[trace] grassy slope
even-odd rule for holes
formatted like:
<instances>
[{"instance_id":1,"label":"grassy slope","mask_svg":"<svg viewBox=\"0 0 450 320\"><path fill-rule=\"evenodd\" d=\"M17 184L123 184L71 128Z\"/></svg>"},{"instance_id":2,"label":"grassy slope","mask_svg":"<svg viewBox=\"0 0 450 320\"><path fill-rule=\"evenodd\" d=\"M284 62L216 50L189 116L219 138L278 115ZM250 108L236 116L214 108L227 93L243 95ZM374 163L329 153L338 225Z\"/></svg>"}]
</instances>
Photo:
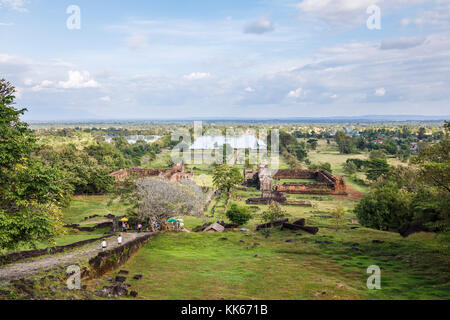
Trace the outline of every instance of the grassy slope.
<instances>
[{"instance_id":1,"label":"grassy slope","mask_svg":"<svg viewBox=\"0 0 450 320\"><path fill-rule=\"evenodd\" d=\"M427 299L450 299L449 272L450 258L449 245L433 234L417 234L404 239L395 233L368 229L352 224L354 201L334 196L288 195L293 199L304 199L312 202L313 208L295 207L285 207L293 219L303 217L307 219L307 225L318 226L321 230L315 236L300 232L274 230L268 239L253 231L259 221L258 216L267 206L253 206L254 218L245 226L250 232L230 231L223 234L187 233L168 233L159 235L121 268L130 271L129 281L133 290L138 290L140 299ZM343 156L336 152L335 145L328 146L322 141L318 152L309 153L312 162L330 162L335 173L342 174L342 165L348 157L367 158L367 154ZM185 222L189 229L206 221L225 220L224 199L216 199L211 203L206 218L186 217ZM379 265L382 271L381 285L383 289L374 291L366 289L367 268L371 265ZM341 204L347 211L344 223L336 230L334 221L318 216L324 216ZM235 192L233 201L243 204L247 198L260 196L257 190L249 188ZM195 166L196 175L205 174L198 182L211 183L206 167ZM354 189L363 192L368 189L348 182ZM133 274L144 274L143 280L137 281L132 279ZM92 286L107 285L104 277L99 283ZM87 208L97 208L92 202ZM329 241L328 245L315 241ZM372 243L380 239L383 243ZM82 216L91 215L83 212Z\"/></svg>"}]
</instances>

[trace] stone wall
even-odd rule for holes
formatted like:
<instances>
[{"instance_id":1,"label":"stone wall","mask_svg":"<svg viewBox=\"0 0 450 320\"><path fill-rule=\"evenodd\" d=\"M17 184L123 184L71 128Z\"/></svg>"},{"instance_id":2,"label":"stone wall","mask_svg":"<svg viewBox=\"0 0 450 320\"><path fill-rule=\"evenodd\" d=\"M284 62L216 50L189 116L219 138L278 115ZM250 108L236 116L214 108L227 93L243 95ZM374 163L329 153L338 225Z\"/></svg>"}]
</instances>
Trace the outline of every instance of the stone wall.
<instances>
[{"instance_id":1,"label":"stone wall","mask_svg":"<svg viewBox=\"0 0 450 320\"><path fill-rule=\"evenodd\" d=\"M335 176L325 170L282 170L278 170L270 177L278 180L285 179L302 179L315 180L318 182L288 182L276 185L275 190L279 192L298 194L331 194L346 195L346 185L343 178ZM263 181L261 181L261 177L262 172L261 167L259 170L247 171L244 170L244 185L249 186L254 186L263 192L263 198L266 198L264 194L269 194L271 190L262 186L269 185L269 183L265 182L268 178L267 174L264 170Z\"/></svg>"},{"instance_id":2,"label":"stone wall","mask_svg":"<svg viewBox=\"0 0 450 320\"><path fill-rule=\"evenodd\" d=\"M174 165L172 169L150 169L136 168L122 169L109 174L114 177L116 182L118 181L122 181L129 178L134 178L157 177L162 177L174 182L178 182L184 179L194 181L194 172L185 172L185 167L182 163L177 165Z\"/></svg>"},{"instance_id":3,"label":"stone wall","mask_svg":"<svg viewBox=\"0 0 450 320\"><path fill-rule=\"evenodd\" d=\"M12 263L24 259L33 258L45 255L52 254L60 253L66 250L75 248L83 246L87 244L99 241L106 238L111 237L111 235L107 235L102 237L80 241L81 242L76 242L68 245L52 247L44 249L40 249L24 251L8 253L4 255L0 255L0 266Z\"/></svg>"},{"instance_id":4,"label":"stone wall","mask_svg":"<svg viewBox=\"0 0 450 320\"><path fill-rule=\"evenodd\" d=\"M276 179L316 179L317 181L317 176L319 172L320 171L314 170L295 170L283 169L281 170L277 170L273 177Z\"/></svg>"},{"instance_id":5,"label":"stone wall","mask_svg":"<svg viewBox=\"0 0 450 320\"><path fill-rule=\"evenodd\" d=\"M82 269L82 278L87 279L85 278L93 279L98 278L108 272L115 270L127 261L134 254L151 239L159 232L154 232L152 233L148 233L140 237L128 242L121 246L104 252L100 252L97 256L89 260L89 266Z\"/></svg>"}]
</instances>

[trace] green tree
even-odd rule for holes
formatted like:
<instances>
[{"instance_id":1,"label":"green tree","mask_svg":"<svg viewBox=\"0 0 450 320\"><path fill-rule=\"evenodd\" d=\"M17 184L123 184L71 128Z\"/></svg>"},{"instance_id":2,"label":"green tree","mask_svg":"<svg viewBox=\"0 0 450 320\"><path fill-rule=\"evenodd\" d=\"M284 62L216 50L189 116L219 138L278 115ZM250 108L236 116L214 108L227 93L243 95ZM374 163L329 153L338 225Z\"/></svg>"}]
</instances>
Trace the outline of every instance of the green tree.
<instances>
[{"instance_id":1,"label":"green tree","mask_svg":"<svg viewBox=\"0 0 450 320\"><path fill-rule=\"evenodd\" d=\"M367 227L383 230L398 230L412 221L413 214L409 211L408 204L410 199L407 193L402 192L397 184L392 181L388 181L382 183L368 193L356 206L354 210L361 224Z\"/></svg>"},{"instance_id":2,"label":"green tree","mask_svg":"<svg viewBox=\"0 0 450 320\"><path fill-rule=\"evenodd\" d=\"M6 80L0 80L0 249L14 249L25 243L33 245L38 241L47 240L51 241L54 237L62 231L62 219L60 207L66 196L65 188L61 185L62 179L62 174L56 170L44 166L39 160L31 159L31 153L36 147L34 135L26 123L21 121L20 117L27 110L13 108L15 88Z\"/></svg>"},{"instance_id":3,"label":"green tree","mask_svg":"<svg viewBox=\"0 0 450 320\"><path fill-rule=\"evenodd\" d=\"M353 138L346 135L343 131L338 131L335 136L335 140L338 146L340 153L345 154L351 154L353 151L354 147L354 143Z\"/></svg>"},{"instance_id":4,"label":"green tree","mask_svg":"<svg viewBox=\"0 0 450 320\"><path fill-rule=\"evenodd\" d=\"M275 201L272 201L269 205L267 210L261 215L261 220L265 223L272 223L276 221L289 216L289 214L284 210L283 209L279 203Z\"/></svg>"},{"instance_id":5,"label":"green tree","mask_svg":"<svg viewBox=\"0 0 450 320\"><path fill-rule=\"evenodd\" d=\"M316 150L318 145L318 140L316 139L309 139L307 142L310 149L312 150Z\"/></svg>"},{"instance_id":6,"label":"green tree","mask_svg":"<svg viewBox=\"0 0 450 320\"><path fill-rule=\"evenodd\" d=\"M339 204L337 208L331 211L331 216L335 225L336 231L343 225L344 221L345 211L341 204Z\"/></svg>"},{"instance_id":7,"label":"green tree","mask_svg":"<svg viewBox=\"0 0 450 320\"><path fill-rule=\"evenodd\" d=\"M367 180L368 179L372 181L375 181L381 176L388 173L390 169L389 165L385 159L374 159L368 162L368 168L369 168L366 173Z\"/></svg>"},{"instance_id":8,"label":"green tree","mask_svg":"<svg viewBox=\"0 0 450 320\"><path fill-rule=\"evenodd\" d=\"M346 162L343 167L344 172L351 175L356 173L357 169L357 167L355 163L353 162Z\"/></svg>"},{"instance_id":9,"label":"green tree","mask_svg":"<svg viewBox=\"0 0 450 320\"><path fill-rule=\"evenodd\" d=\"M237 186L242 183L243 179L242 175L240 171L237 167L232 167L226 164L216 165L213 172L213 182L214 186L218 189L218 191L229 193Z\"/></svg>"},{"instance_id":10,"label":"green tree","mask_svg":"<svg viewBox=\"0 0 450 320\"><path fill-rule=\"evenodd\" d=\"M252 217L250 210L250 209L245 206L239 205L235 203L231 203L229 208L226 213L227 218L234 223L240 226L246 224Z\"/></svg>"}]
</instances>

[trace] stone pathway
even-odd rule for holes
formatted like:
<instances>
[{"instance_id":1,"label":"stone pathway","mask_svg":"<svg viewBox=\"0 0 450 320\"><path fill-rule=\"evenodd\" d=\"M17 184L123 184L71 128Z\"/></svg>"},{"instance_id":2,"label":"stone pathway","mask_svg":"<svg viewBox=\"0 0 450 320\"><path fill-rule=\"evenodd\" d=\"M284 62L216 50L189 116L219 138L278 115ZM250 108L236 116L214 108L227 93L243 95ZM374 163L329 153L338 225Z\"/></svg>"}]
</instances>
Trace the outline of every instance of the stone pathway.
<instances>
[{"instance_id":1,"label":"stone pathway","mask_svg":"<svg viewBox=\"0 0 450 320\"><path fill-rule=\"evenodd\" d=\"M31 260L19 262L9 265L0 268L0 283L22 278L35 274L35 273L47 271L56 267L64 267L83 261L87 261L92 258L102 251L101 246L101 241L98 241L79 248L74 249L66 252L53 255L48 255L36 258ZM145 235L145 233L140 234L134 233L122 233L123 239L123 244ZM108 250L118 246L116 235L106 239L108 246Z\"/></svg>"}]
</instances>

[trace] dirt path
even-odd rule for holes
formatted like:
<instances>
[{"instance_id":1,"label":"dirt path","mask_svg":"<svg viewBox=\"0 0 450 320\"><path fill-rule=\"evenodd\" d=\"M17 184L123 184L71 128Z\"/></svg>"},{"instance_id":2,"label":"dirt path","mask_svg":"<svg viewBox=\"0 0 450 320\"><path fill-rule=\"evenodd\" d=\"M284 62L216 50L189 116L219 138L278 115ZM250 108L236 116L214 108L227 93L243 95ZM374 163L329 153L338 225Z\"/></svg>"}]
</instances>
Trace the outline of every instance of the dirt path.
<instances>
[{"instance_id":1,"label":"dirt path","mask_svg":"<svg viewBox=\"0 0 450 320\"><path fill-rule=\"evenodd\" d=\"M347 194L348 195L336 195L337 198L343 200L354 200L356 201L362 199L364 196L364 194L358 191L357 191L347 184L346 188Z\"/></svg>"},{"instance_id":2,"label":"dirt path","mask_svg":"<svg viewBox=\"0 0 450 320\"><path fill-rule=\"evenodd\" d=\"M8 282L12 280L26 277L38 272L47 271L56 267L62 266L63 267L83 261L86 261L95 256L102 251L100 242L95 242L79 248L77 248L67 252L54 255L47 255L32 260L20 262L5 266L0 268L0 282ZM128 233L123 233L123 244L135 239L146 234ZM111 238L106 238L109 250L118 246L116 237L112 236Z\"/></svg>"},{"instance_id":3,"label":"dirt path","mask_svg":"<svg viewBox=\"0 0 450 320\"><path fill-rule=\"evenodd\" d=\"M78 225L82 226L82 225L99 224L108 222L112 222L112 220L110 219L97 219L99 220L85 221L78 223Z\"/></svg>"}]
</instances>

